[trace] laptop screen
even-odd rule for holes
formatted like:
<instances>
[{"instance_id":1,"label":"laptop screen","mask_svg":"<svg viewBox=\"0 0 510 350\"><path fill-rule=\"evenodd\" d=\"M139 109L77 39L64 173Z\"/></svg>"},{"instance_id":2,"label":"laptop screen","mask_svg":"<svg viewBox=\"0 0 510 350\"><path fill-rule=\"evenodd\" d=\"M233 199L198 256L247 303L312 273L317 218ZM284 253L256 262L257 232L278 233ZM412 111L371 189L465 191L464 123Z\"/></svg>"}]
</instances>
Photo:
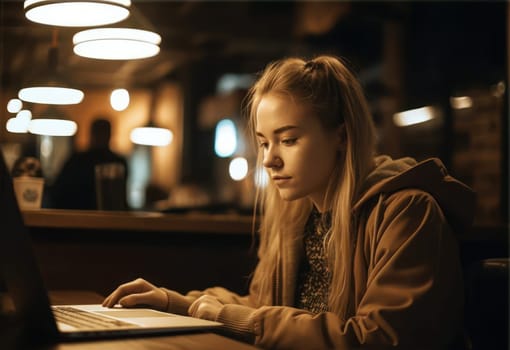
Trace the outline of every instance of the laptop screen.
<instances>
[{"instance_id":1,"label":"laptop screen","mask_svg":"<svg viewBox=\"0 0 510 350\"><path fill-rule=\"evenodd\" d=\"M58 337L58 331L50 308L47 294L32 248L28 232L24 225L22 216L15 197L11 178L2 153L0 152L0 224L1 228L0 235L0 278L7 289L7 293L14 305L15 311L15 318L19 325L20 337L29 339L36 343L45 343L49 341L55 341Z\"/></svg>"}]
</instances>

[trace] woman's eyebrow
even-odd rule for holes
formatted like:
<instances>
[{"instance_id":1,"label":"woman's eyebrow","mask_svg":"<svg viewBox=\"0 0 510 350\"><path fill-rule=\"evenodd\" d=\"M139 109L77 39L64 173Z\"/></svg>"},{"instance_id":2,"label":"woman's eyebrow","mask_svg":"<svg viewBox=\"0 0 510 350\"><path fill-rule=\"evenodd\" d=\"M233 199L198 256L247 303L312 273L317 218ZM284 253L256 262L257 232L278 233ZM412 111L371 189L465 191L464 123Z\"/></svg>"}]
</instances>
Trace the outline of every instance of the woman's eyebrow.
<instances>
[{"instance_id":1,"label":"woman's eyebrow","mask_svg":"<svg viewBox=\"0 0 510 350\"><path fill-rule=\"evenodd\" d=\"M285 125L274 130L273 133L273 134L277 135L289 130L296 129L298 129L298 127L294 125ZM261 132L257 131L256 134L257 136L261 137L265 137Z\"/></svg>"}]
</instances>

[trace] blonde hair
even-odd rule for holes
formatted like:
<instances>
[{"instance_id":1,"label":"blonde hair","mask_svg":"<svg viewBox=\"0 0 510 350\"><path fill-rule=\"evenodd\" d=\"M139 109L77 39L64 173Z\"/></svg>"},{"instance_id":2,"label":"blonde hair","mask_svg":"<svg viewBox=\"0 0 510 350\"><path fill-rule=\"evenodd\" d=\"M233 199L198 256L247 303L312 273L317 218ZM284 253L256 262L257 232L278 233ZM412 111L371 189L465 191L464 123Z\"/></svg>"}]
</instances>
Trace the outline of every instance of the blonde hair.
<instances>
[{"instance_id":1,"label":"blonde hair","mask_svg":"<svg viewBox=\"0 0 510 350\"><path fill-rule=\"evenodd\" d=\"M332 278L329 299L329 309L345 319L351 311L353 261L355 238L355 228L351 210L364 179L373 166L373 159L375 151L375 131L370 113L361 87L353 74L339 58L328 56L320 56L308 61L298 58L289 58L274 62L268 65L258 80L249 91L247 108L250 129L254 134L256 129L256 113L258 105L263 97L268 94L282 94L293 97L297 102L310 106L325 128L330 129L344 125L346 138L344 151L329 182L326 200L331 206L331 226L324 240L325 251L332 274ZM260 296L268 299L258 301L263 304L270 303L271 287L276 274L280 273L277 268L281 253L292 240L301 239L306 221L312 208L312 202L306 198L288 201L282 199L274 185L269 183L266 189L257 195L256 204L263 215L260 224L260 248L264 255L259 267L263 272ZM258 152L257 166L262 167L262 152Z\"/></svg>"}]
</instances>

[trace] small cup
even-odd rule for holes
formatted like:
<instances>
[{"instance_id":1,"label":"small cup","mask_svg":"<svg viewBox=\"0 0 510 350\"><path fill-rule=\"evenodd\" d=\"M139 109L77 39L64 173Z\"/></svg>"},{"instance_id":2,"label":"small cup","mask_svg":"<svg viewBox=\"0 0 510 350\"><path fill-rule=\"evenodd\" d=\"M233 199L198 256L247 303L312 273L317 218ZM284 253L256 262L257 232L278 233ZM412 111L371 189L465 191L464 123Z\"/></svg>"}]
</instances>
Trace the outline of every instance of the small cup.
<instances>
[{"instance_id":1,"label":"small cup","mask_svg":"<svg viewBox=\"0 0 510 350\"><path fill-rule=\"evenodd\" d=\"M41 207L42 200L44 188L44 178L36 177L24 176L21 176L13 178L13 184L15 193L19 208L22 210L31 210L40 209Z\"/></svg>"}]
</instances>

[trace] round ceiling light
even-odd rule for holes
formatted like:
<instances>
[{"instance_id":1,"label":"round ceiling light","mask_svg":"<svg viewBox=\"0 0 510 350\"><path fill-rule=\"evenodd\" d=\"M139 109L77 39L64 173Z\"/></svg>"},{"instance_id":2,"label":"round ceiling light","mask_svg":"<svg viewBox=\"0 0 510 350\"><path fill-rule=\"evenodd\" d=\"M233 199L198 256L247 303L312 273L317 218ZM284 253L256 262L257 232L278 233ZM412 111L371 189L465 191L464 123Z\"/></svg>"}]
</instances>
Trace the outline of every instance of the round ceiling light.
<instances>
[{"instance_id":1,"label":"round ceiling light","mask_svg":"<svg viewBox=\"0 0 510 350\"><path fill-rule=\"evenodd\" d=\"M8 101L7 107L7 111L11 113L17 113L22 110L23 105L21 100L16 98L13 98Z\"/></svg>"},{"instance_id":2,"label":"round ceiling light","mask_svg":"<svg viewBox=\"0 0 510 350\"><path fill-rule=\"evenodd\" d=\"M16 117L12 118L11 118L7 121L6 126L7 131L11 132L12 133L27 133L28 131L29 124L31 120L32 116L31 112L28 110L22 110L17 113Z\"/></svg>"},{"instance_id":3,"label":"round ceiling light","mask_svg":"<svg viewBox=\"0 0 510 350\"><path fill-rule=\"evenodd\" d=\"M77 126L76 122L70 120L54 119L46 119L33 119L29 122L28 131L33 134L51 136L73 136L77 130Z\"/></svg>"},{"instance_id":4,"label":"round ceiling light","mask_svg":"<svg viewBox=\"0 0 510 350\"><path fill-rule=\"evenodd\" d=\"M116 89L111 92L110 99L110 103L113 109L117 111L122 111L126 109L129 105L130 101L130 98L129 91L125 89Z\"/></svg>"},{"instance_id":5,"label":"round ceiling light","mask_svg":"<svg viewBox=\"0 0 510 350\"><path fill-rule=\"evenodd\" d=\"M144 127L139 127L132 130L130 134L130 139L133 143L141 145L154 146L167 146L172 142L173 134L169 129L150 126L146 126Z\"/></svg>"},{"instance_id":6,"label":"round ceiling light","mask_svg":"<svg viewBox=\"0 0 510 350\"><path fill-rule=\"evenodd\" d=\"M25 0L24 5L25 15L29 20L34 22L48 25L68 27L75 27L98 26L120 22L129 16L129 8L131 4L131 0L102 0L80 1L32 0Z\"/></svg>"},{"instance_id":7,"label":"round ceiling light","mask_svg":"<svg viewBox=\"0 0 510 350\"><path fill-rule=\"evenodd\" d=\"M51 136L73 136L77 131L77 123L69 119L63 111L53 106L49 106L45 111L41 112L39 116L36 116L31 119L28 125L28 131L33 134Z\"/></svg>"},{"instance_id":8,"label":"round ceiling light","mask_svg":"<svg viewBox=\"0 0 510 350\"><path fill-rule=\"evenodd\" d=\"M27 102L45 104L67 105L80 103L84 99L84 94L81 90L72 88L51 86L36 86L32 87L22 88L18 93L18 97L22 100Z\"/></svg>"},{"instance_id":9,"label":"round ceiling light","mask_svg":"<svg viewBox=\"0 0 510 350\"><path fill-rule=\"evenodd\" d=\"M159 45L161 41L160 35L156 33L144 30L128 28L98 28L85 30L77 33L73 36L74 51L77 55L88 58L112 60L123 60L147 58L157 55L160 50Z\"/></svg>"}]
</instances>

